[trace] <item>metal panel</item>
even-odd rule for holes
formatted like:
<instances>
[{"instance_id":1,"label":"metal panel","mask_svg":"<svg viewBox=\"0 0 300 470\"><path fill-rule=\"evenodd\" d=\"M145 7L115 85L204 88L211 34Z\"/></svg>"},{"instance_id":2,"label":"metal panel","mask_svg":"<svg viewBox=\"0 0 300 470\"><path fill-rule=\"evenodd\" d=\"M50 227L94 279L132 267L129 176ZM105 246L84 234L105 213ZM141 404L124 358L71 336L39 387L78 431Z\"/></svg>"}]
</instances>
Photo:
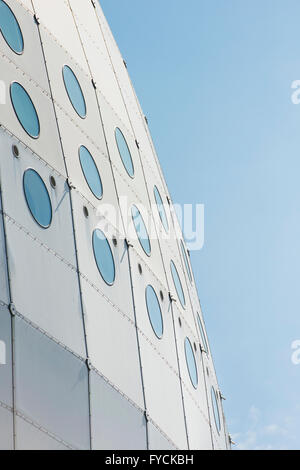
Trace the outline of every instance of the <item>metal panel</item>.
<instances>
[{"instance_id":1,"label":"metal panel","mask_svg":"<svg viewBox=\"0 0 300 470\"><path fill-rule=\"evenodd\" d=\"M128 259L126 245L120 234L105 218L102 214L89 206L89 215L87 219L83 213L83 200L75 190L71 192L74 212L75 230L78 252L79 269L85 279L87 277L87 282L91 284L107 298L130 318L134 319ZM108 236L115 263L115 283L111 286L107 285L102 278L97 267L94 256L92 242L92 235L95 228L99 228ZM117 242L117 247L112 243L111 239L114 235ZM101 211L101 204L99 207Z\"/></svg>"},{"instance_id":2,"label":"metal panel","mask_svg":"<svg viewBox=\"0 0 300 470\"><path fill-rule=\"evenodd\" d=\"M11 316L8 308L4 306L0 306L0 335L1 349L0 374L0 402L4 403L7 406L11 407L13 402L12 393L12 356L11 333ZM0 423L0 429L2 426Z\"/></svg>"},{"instance_id":3,"label":"metal panel","mask_svg":"<svg viewBox=\"0 0 300 470\"><path fill-rule=\"evenodd\" d=\"M74 57L79 64L84 70L88 70L85 58L77 32L71 11L67 2L63 0L53 0L49 1L41 0L33 0L33 4L35 8L36 14L41 22L41 29L46 28L51 34L54 40L67 51L70 56Z\"/></svg>"},{"instance_id":4,"label":"metal panel","mask_svg":"<svg viewBox=\"0 0 300 470\"><path fill-rule=\"evenodd\" d=\"M0 405L0 450L13 450L13 416L12 412L8 409L4 408Z\"/></svg>"},{"instance_id":5,"label":"metal panel","mask_svg":"<svg viewBox=\"0 0 300 470\"><path fill-rule=\"evenodd\" d=\"M7 270L6 253L6 249L4 232L3 217L2 212L0 212L0 302L1 301L7 304L9 303L9 288ZM0 211L2 210L1 197L0 199ZM0 176L1 174L1 167L0 169ZM1 182L1 175L0 180ZM1 131L0 134L1 137Z\"/></svg>"},{"instance_id":6,"label":"metal panel","mask_svg":"<svg viewBox=\"0 0 300 470\"><path fill-rule=\"evenodd\" d=\"M86 357L79 289L76 270L46 248L39 245L38 240L34 241L25 231L21 230L9 220L7 220L7 230L9 261L11 277L12 294L16 309L24 316L61 342L80 355Z\"/></svg>"},{"instance_id":7,"label":"metal panel","mask_svg":"<svg viewBox=\"0 0 300 470\"><path fill-rule=\"evenodd\" d=\"M22 54L16 54L6 43L1 34L0 35L0 50L5 55L6 61L9 60L14 64L14 69L19 68L25 73L27 77L32 79L41 87L49 93L49 88L45 65L39 37L37 25L34 21L32 13L27 10L16 0L4 0L12 10L19 24L24 40L24 50ZM30 0L29 1L31 11L32 7ZM1 80L2 76L2 69L1 72Z\"/></svg>"},{"instance_id":8,"label":"metal panel","mask_svg":"<svg viewBox=\"0 0 300 470\"><path fill-rule=\"evenodd\" d=\"M27 150L26 150L19 144L19 158L15 158L12 153L12 144L15 143L14 139L6 135L0 142L0 149L2 156L0 166L1 170L3 211L28 231L35 237L72 264L76 264L74 240L70 202L69 191L65 178L60 176ZM32 168L39 174L47 188L51 200L52 210L52 219L50 227L46 230L40 227L33 218L28 208L24 194L23 183L23 177L24 173L28 168ZM56 184L55 189L50 185L50 176L54 177Z\"/></svg>"},{"instance_id":9,"label":"metal panel","mask_svg":"<svg viewBox=\"0 0 300 470\"><path fill-rule=\"evenodd\" d=\"M16 316L15 326L16 340L15 375L16 379L16 405L19 412L72 446L83 449L89 448L89 417L88 394L88 372L86 364L22 320Z\"/></svg>"},{"instance_id":10,"label":"metal panel","mask_svg":"<svg viewBox=\"0 0 300 470\"><path fill-rule=\"evenodd\" d=\"M28 10L33 11L32 3L31 0L16 0L20 3Z\"/></svg>"},{"instance_id":11,"label":"metal panel","mask_svg":"<svg viewBox=\"0 0 300 470\"><path fill-rule=\"evenodd\" d=\"M189 394L184 391L184 398L185 408L187 423L187 428L189 440L189 448L192 450L212 450L212 445L210 429L209 421L207 419L203 414L201 408L192 398Z\"/></svg>"},{"instance_id":12,"label":"metal panel","mask_svg":"<svg viewBox=\"0 0 300 470\"><path fill-rule=\"evenodd\" d=\"M173 445L171 443L151 422L148 422L148 434L149 446L149 450L176 450L177 448Z\"/></svg>"},{"instance_id":13,"label":"metal panel","mask_svg":"<svg viewBox=\"0 0 300 470\"><path fill-rule=\"evenodd\" d=\"M185 430L181 391L179 377L159 354L155 351L144 336L140 335L141 358L142 362L147 410L151 419L156 423L178 448L183 449L187 448L186 434Z\"/></svg>"},{"instance_id":14,"label":"metal panel","mask_svg":"<svg viewBox=\"0 0 300 470\"><path fill-rule=\"evenodd\" d=\"M58 119L62 127L62 139L69 177L72 184L87 200L97 208L100 204L110 206L116 210L112 211L107 211L107 216L111 218L111 222L113 222L114 212L119 212L118 202L112 173L109 159L106 151L105 144L100 148L96 146L84 135L76 127L61 110L58 110ZM84 176L80 163L79 156L79 148L81 145L85 146L91 154L97 167L102 182L103 190L103 197L100 201L94 196L89 187ZM98 131L101 135L101 125L99 119L99 127Z\"/></svg>"},{"instance_id":15,"label":"metal panel","mask_svg":"<svg viewBox=\"0 0 300 470\"><path fill-rule=\"evenodd\" d=\"M89 71L83 71L72 57L54 41L47 31L42 30L41 33L45 54L47 58L47 65L53 98L56 109L60 108L68 119L72 120L73 124L73 132L80 136L82 134L103 151L105 148L105 142L101 126L100 116L94 89ZM86 106L86 118L80 117L75 110L69 98L65 87L63 75L63 66L68 65L76 76L82 90ZM60 128L61 135L64 135L64 122L58 121Z\"/></svg>"},{"instance_id":16,"label":"metal panel","mask_svg":"<svg viewBox=\"0 0 300 470\"><path fill-rule=\"evenodd\" d=\"M113 108L113 112L117 114L124 125L129 129L130 123L118 85L110 60L106 46L92 2L82 2L82 0L69 0L74 16L91 71L93 77L97 85L98 90L104 97L108 105Z\"/></svg>"},{"instance_id":17,"label":"metal panel","mask_svg":"<svg viewBox=\"0 0 300 470\"><path fill-rule=\"evenodd\" d=\"M19 122L14 111L9 94L7 89L7 105L1 107L1 124L6 128L18 139L25 143L28 147L59 172L65 175L65 168L62 155L53 107L50 95L46 93L43 88L41 88L19 69L15 67L13 63L7 61L1 55L0 60L1 78L9 87L11 83L15 81L20 83L24 87L31 98L36 108L40 123L40 136L36 139L31 138L25 131Z\"/></svg>"},{"instance_id":18,"label":"metal panel","mask_svg":"<svg viewBox=\"0 0 300 470\"><path fill-rule=\"evenodd\" d=\"M16 419L16 434L17 450L70 450L65 445L54 438L48 433L44 432L23 419L17 416Z\"/></svg>"},{"instance_id":19,"label":"metal panel","mask_svg":"<svg viewBox=\"0 0 300 470\"><path fill-rule=\"evenodd\" d=\"M93 449L114 450L146 450L147 446L146 439L146 423L144 415L141 410L135 407L124 397L109 385L98 375L92 370L90 379L91 381L91 399L92 421L92 437Z\"/></svg>"},{"instance_id":20,"label":"metal panel","mask_svg":"<svg viewBox=\"0 0 300 470\"><path fill-rule=\"evenodd\" d=\"M125 316L119 311L89 284L83 280L82 287L83 302L86 315L87 338L89 357L93 366L112 383L140 407L143 408L144 404L141 379L141 374L135 324L132 320Z\"/></svg>"}]
</instances>

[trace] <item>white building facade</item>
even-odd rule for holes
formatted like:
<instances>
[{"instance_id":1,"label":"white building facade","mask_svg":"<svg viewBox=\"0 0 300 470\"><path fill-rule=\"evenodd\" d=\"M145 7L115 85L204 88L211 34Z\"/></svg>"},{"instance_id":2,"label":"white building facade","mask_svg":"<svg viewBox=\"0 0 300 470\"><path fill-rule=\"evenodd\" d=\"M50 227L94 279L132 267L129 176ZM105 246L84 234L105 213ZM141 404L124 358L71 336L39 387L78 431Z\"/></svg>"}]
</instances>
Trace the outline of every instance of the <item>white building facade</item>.
<instances>
[{"instance_id":1,"label":"white building facade","mask_svg":"<svg viewBox=\"0 0 300 470\"><path fill-rule=\"evenodd\" d=\"M222 402L188 254L149 132L147 124L131 84L126 67L98 2L89 0L0 0L0 182L1 188L0 255L0 449L226 449L230 447L222 407Z\"/></svg>"}]
</instances>

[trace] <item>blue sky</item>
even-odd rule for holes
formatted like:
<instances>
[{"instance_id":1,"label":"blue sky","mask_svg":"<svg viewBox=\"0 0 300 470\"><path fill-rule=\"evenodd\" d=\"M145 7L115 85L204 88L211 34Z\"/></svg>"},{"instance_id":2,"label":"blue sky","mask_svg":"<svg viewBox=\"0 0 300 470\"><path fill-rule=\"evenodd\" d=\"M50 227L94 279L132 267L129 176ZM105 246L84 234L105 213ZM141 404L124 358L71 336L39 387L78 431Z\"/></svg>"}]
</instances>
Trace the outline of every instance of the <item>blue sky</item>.
<instances>
[{"instance_id":1,"label":"blue sky","mask_svg":"<svg viewBox=\"0 0 300 470\"><path fill-rule=\"evenodd\" d=\"M300 78L300 0L175 0L101 0L101 4L128 65L130 74L145 113L148 117L152 134L173 200L179 203L205 203L205 245L201 251L192 253L192 261L221 389L226 398L225 409L229 429L239 449L300 449L300 365L293 365L291 343L300 338L300 107L291 102L291 83Z\"/></svg>"}]
</instances>

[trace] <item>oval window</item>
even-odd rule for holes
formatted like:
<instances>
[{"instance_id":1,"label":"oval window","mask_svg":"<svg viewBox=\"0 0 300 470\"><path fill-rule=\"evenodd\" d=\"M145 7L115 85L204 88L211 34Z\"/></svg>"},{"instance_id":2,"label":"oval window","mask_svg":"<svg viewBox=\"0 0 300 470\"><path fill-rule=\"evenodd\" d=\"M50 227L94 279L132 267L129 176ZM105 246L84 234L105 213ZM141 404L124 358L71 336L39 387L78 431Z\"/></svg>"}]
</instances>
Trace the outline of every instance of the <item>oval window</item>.
<instances>
[{"instance_id":1,"label":"oval window","mask_svg":"<svg viewBox=\"0 0 300 470\"><path fill-rule=\"evenodd\" d=\"M137 235L140 243L143 249L148 256L150 256L151 252L151 246L147 230L143 219L140 212L136 206L134 205L131 210L132 217Z\"/></svg>"},{"instance_id":2,"label":"oval window","mask_svg":"<svg viewBox=\"0 0 300 470\"><path fill-rule=\"evenodd\" d=\"M47 228L50 226L52 219L52 209L51 202L48 191L43 180L36 171L32 169L29 169L25 171L23 178L23 185L25 197L28 207L33 217L38 224L43 228Z\"/></svg>"},{"instance_id":3,"label":"oval window","mask_svg":"<svg viewBox=\"0 0 300 470\"><path fill-rule=\"evenodd\" d=\"M161 308L155 291L151 285L148 285L146 289L146 302L149 319L154 332L159 339L161 339L163 335L163 321L162 317Z\"/></svg>"},{"instance_id":4,"label":"oval window","mask_svg":"<svg viewBox=\"0 0 300 470\"><path fill-rule=\"evenodd\" d=\"M214 387L212 387L211 390L211 397L213 409L213 411L215 423L218 433L220 433L221 427L221 423L220 418L218 401Z\"/></svg>"},{"instance_id":5,"label":"oval window","mask_svg":"<svg viewBox=\"0 0 300 470\"><path fill-rule=\"evenodd\" d=\"M179 277L178 272L173 261L172 260L170 265L171 267L171 272L173 280L178 297L182 306L185 307L185 297L181 282Z\"/></svg>"},{"instance_id":6,"label":"oval window","mask_svg":"<svg viewBox=\"0 0 300 470\"><path fill-rule=\"evenodd\" d=\"M22 33L20 27L16 18L14 14L8 5L2 0L0 0L0 30L5 40L8 45L15 53L20 54L24 51L24 42Z\"/></svg>"},{"instance_id":7,"label":"oval window","mask_svg":"<svg viewBox=\"0 0 300 470\"><path fill-rule=\"evenodd\" d=\"M197 312L197 320L199 328L201 339L202 345L205 350L207 353L209 352L206 337L204 330L199 314Z\"/></svg>"},{"instance_id":8,"label":"oval window","mask_svg":"<svg viewBox=\"0 0 300 470\"><path fill-rule=\"evenodd\" d=\"M95 260L99 271L103 279L108 285L112 285L115 280L115 265L113 256L111 248L109 243L103 232L99 229L95 229L93 233L93 248Z\"/></svg>"},{"instance_id":9,"label":"oval window","mask_svg":"<svg viewBox=\"0 0 300 470\"><path fill-rule=\"evenodd\" d=\"M157 187L155 185L154 188L154 194L156 202L158 213L159 213L160 219L166 232L168 232L169 227L165 209L160 193Z\"/></svg>"},{"instance_id":10,"label":"oval window","mask_svg":"<svg viewBox=\"0 0 300 470\"><path fill-rule=\"evenodd\" d=\"M38 138L40 133L40 126L38 116L36 110L30 97L25 89L17 82L13 82L10 87L10 94L13 107L16 115L21 125L28 135L33 138Z\"/></svg>"},{"instance_id":11,"label":"oval window","mask_svg":"<svg viewBox=\"0 0 300 470\"><path fill-rule=\"evenodd\" d=\"M129 176L132 177L134 176L134 168L132 159L130 151L127 143L125 138L123 134L119 128L116 128L115 133L115 137L119 153L124 166Z\"/></svg>"},{"instance_id":12,"label":"oval window","mask_svg":"<svg viewBox=\"0 0 300 470\"><path fill-rule=\"evenodd\" d=\"M92 156L88 150L85 146L81 146L79 150L79 155L81 167L85 178L88 185L91 191L97 199L101 199L103 195L103 188L101 179L96 165L94 160Z\"/></svg>"},{"instance_id":13,"label":"oval window","mask_svg":"<svg viewBox=\"0 0 300 470\"><path fill-rule=\"evenodd\" d=\"M190 341L186 336L185 341L185 353L187 368L189 373L190 379L194 388L197 388L198 384L198 374L197 369L196 362L193 349Z\"/></svg>"},{"instance_id":14,"label":"oval window","mask_svg":"<svg viewBox=\"0 0 300 470\"><path fill-rule=\"evenodd\" d=\"M192 276L190 267L187 254L182 239L181 241L181 249L184 260L184 261L190 282L192 282Z\"/></svg>"},{"instance_id":15,"label":"oval window","mask_svg":"<svg viewBox=\"0 0 300 470\"><path fill-rule=\"evenodd\" d=\"M73 107L77 113L81 118L86 118L86 105L82 90L77 78L72 70L69 66L65 65L63 68L63 77L66 90L71 103Z\"/></svg>"}]
</instances>

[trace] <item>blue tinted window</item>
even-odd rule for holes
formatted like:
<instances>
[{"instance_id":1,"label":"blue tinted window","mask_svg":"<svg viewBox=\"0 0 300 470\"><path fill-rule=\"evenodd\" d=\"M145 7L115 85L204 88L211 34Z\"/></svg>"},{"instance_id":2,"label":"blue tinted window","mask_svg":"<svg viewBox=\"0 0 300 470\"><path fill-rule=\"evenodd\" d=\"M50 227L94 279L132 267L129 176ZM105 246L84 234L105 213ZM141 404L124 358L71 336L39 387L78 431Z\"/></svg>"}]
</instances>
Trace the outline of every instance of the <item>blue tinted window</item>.
<instances>
[{"instance_id":1,"label":"blue tinted window","mask_svg":"<svg viewBox=\"0 0 300 470\"><path fill-rule=\"evenodd\" d=\"M161 339L163 335L163 322L161 310L159 302L156 294L152 286L148 285L146 289L146 302L149 318L154 332L159 339Z\"/></svg>"},{"instance_id":2,"label":"blue tinted window","mask_svg":"<svg viewBox=\"0 0 300 470\"><path fill-rule=\"evenodd\" d=\"M115 265L111 248L109 243L107 239L102 231L96 228L93 233L93 246L94 254L97 266L100 273L103 279L107 284L112 285L115 280Z\"/></svg>"},{"instance_id":3,"label":"blue tinted window","mask_svg":"<svg viewBox=\"0 0 300 470\"><path fill-rule=\"evenodd\" d=\"M213 407L213 411L214 415L215 423L218 433L220 432L221 428L221 424L219 410L218 402L214 388L212 386L211 391L211 398Z\"/></svg>"},{"instance_id":4,"label":"blue tinted window","mask_svg":"<svg viewBox=\"0 0 300 470\"><path fill-rule=\"evenodd\" d=\"M185 307L185 298L181 282L179 277L178 272L173 261L172 260L170 265L171 267L171 271L173 280L176 290L178 297L182 306Z\"/></svg>"},{"instance_id":5,"label":"blue tinted window","mask_svg":"<svg viewBox=\"0 0 300 470\"><path fill-rule=\"evenodd\" d=\"M188 275L190 282L192 282L192 276L190 267L187 255L186 250L182 241L181 239L181 249L185 264Z\"/></svg>"},{"instance_id":6,"label":"blue tinted window","mask_svg":"<svg viewBox=\"0 0 300 470\"><path fill-rule=\"evenodd\" d=\"M208 347L207 341L206 338L203 327L201 320L199 316L199 314L197 314L197 320L200 332L201 340L201 342L203 347L207 353L209 352Z\"/></svg>"},{"instance_id":7,"label":"blue tinted window","mask_svg":"<svg viewBox=\"0 0 300 470\"><path fill-rule=\"evenodd\" d=\"M72 105L77 113L81 118L86 118L86 105L82 90L78 81L74 73L69 66L65 65L63 68L63 76L66 89L68 95Z\"/></svg>"},{"instance_id":8,"label":"blue tinted window","mask_svg":"<svg viewBox=\"0 0 300 470\"><path fill-rule=\"evenodd\" d=\"M79 154L81 166L84 175L87 183L90 189L97 199L101 199L103 195L103 188L100 176L96 165L94 161L92 156L86 147L81 146L79 150Z\"/></svg>"},{"instance_id":9,"label":"blue tinted window","mask_svg":"<svg viewBox=\"0 0 300 470\"><path fill-rule=\"evenodd\" d=\"M134 175L134 168L130 151L129 150L128 145L123 134L119 128L116 128L115 132L115 136L117 145L119 152L121 158L124 166L129 176L133 177Z\"/></svg>"},{"instance_id":10,"label":"blue tinted window","mask_svg":"<svg viewBox=\"0 0 300 470\"><path fill-rule=\"evenodd\" d=\"M157 206L157 209L162 223L166 232L168 231L169 227L165 209L161 196L157 187L155 185L154 187L154 194Z\"/></svg>"},{"instance_id":11,"label":"blue tinted window","mask_svg":"<svg viewBox=\"0 0 300 470\"><path fill-rule=\"evenodd\" d=\"M186 336L185 343L185 354L187 366L190 378L194 388L197 388L198 384L198 375L196 363L193 349L190 341Z\"/></svg>"},{"instance_id":12,"label":"blue tinted window","mask_svg":"<svg viewBox=\"0 0 300 470\"><path fill-rule=\"evenodd\" d=\"M143 249L148 256L150 256L151 251L151 247L149 238L147 230L143 219L139 211L136 206L133 206L131 210L133 220L138 238L141 245Z\"/></svg>"},{"instance_id":13,"label":"blue tinted window","mask_svg":"<svg viewBox=\"0 0 300 470\"><path fill-rule=\"evenodd\" d=\"M38 116L35 108L31 99L25 89L17 82L12 82L10 89L11 100L17 117L24 130L33 138L38 138L40 133L40 126Z\"/></svg>"},{"instance_id":14,"label":"blue tinted window","mask_svg":"<svg viewBox=\"0 0 300 470\"><path fill-rule=\"evenodd\" d=\"M13 13L9 7L4 1L0 0L0 30L5 40L11 49L18 54L22 54L24 47L24 43L22 33L20 29L19 25Z\"/></svg>"},{"instance_id":15,"label":"blue tinted window","mask_svg":"<svg viewBox=\"0 0 300 470\"><path fill-rule=\"evenodd\" d=\"M44 228L48 228L50 226L52 218L52 208L50 198L46 187L42 179L36 171L32 169L29 169L25 171L23 178L23 184L26 201L29 209L33 217L38 224Z\"/></svg>"}]
</instances>

